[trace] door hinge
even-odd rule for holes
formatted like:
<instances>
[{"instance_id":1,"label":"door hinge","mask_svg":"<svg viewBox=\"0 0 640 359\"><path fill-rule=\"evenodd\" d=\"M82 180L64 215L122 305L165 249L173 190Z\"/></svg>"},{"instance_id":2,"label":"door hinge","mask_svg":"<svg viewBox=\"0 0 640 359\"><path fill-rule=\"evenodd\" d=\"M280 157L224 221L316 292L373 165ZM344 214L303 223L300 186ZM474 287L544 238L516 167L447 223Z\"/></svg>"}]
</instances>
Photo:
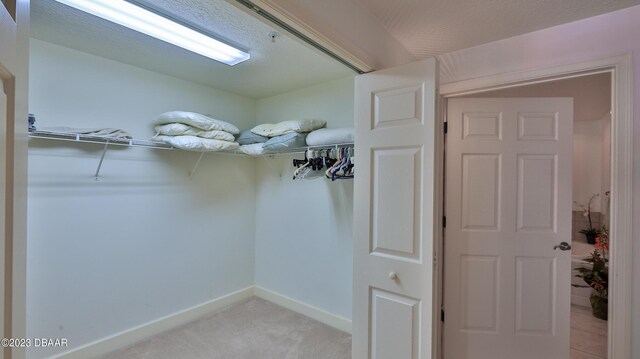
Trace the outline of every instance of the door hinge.
<instances>
[{"instance_id":1,"label":"door hinge","mask_svg":"<svg viewBox=\"0 0 640 359\"><path fill-rule=\"evenodd\" d=\"M441 322L443 322L444 324L445 318L445 313L443 309L441 309Z\"/></svg>"},{"instance_id":2,"label":"door hinge","mask_svg":"<svg viewBox=\"0 0 640 359\"><path fill-rule=\"evenodd\" d=\"M444 133L447 134L448 132L448 122L444 122Z\"/></svg>"},{"instance_id":3,"label":"door hinge","mask_svg":"<svg viewBox=\"0 0 640 359\"><path fill-rule=\"evenodd\" d=\"M446 228L446 216L443 216L442 220L442 224L443 228Z\"/></svg>"}]
</instances>

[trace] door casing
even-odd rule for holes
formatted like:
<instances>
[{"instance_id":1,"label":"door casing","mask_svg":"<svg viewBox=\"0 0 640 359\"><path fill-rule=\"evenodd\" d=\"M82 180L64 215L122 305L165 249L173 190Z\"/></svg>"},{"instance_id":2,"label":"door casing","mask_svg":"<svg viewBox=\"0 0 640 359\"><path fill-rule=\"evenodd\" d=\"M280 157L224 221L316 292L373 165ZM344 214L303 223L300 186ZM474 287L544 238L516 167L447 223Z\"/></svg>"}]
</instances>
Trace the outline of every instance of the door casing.
<instances>
[{"instance_id":1,"label":"door casing","mask_svg":"<svg viewBox=\"0 0 640 359\"><path fill-rule=\"evenodd\" d=\"M5 224L3 236L4 254L2 264L4 269L3 294L3 335L8 338L26 338L26 233L27 201L27 176L28 138L27 134L29 26L30 0L13 0L7 2L8 6L0 5L0 69L0 91L4 92L7 104L6 123L3 123L3 130L6 134L6 141L2 150L6 160L0 173L4 178L4 188L2 188ZM26 357L25 348L7 348L0 351L0 358L14 359Z\"/></svg>"}]
</instances>

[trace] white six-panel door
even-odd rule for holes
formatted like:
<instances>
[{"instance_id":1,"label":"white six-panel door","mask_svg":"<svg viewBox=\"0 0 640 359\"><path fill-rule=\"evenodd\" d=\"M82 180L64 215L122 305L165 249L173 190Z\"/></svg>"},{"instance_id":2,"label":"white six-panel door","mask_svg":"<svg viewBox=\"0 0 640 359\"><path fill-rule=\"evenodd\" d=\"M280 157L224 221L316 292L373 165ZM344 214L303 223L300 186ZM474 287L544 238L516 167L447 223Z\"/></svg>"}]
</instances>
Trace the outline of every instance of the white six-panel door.
<instances>
[{"instance_id":1,"label":"white six-panel door","mask_svg":"<svg viewBox=\"0 0 640 359\"><path fill-rule=\"evenodd\" d=\"M353 319L353 358L397 359L430 358L432 353L434 212L435 117L435 100L437 64L433 58L356 77L355 104L356 165L354 212L354 296Z\"/></svg>"},{"instance_id":2,"label":"white six-panel door","mask_svg":"<svg viewBox=\"0 0 640 359\"><path fill-rule=\"evenodd\" d=\"M445 294L444 353L446 359L569 359L570 279L570 251L553 250L561 242L571 242L571 206L573 100L564 98L524 99L451 99L448 103L448 128L446 154L446 184L445 207L447 222L445 233Z\"/></svg>"}]
</instances>

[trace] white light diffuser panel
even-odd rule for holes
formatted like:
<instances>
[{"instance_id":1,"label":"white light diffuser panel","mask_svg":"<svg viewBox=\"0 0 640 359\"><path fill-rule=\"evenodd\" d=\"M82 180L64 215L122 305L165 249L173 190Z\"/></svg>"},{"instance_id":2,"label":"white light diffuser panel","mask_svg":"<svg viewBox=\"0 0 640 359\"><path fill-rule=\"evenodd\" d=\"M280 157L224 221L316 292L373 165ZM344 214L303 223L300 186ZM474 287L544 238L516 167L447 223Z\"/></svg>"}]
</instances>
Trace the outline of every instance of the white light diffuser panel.
<instances>
[{"instance_id":1,"label":"white light diffuser panel","mask_svg":"<svg viewBox=\"0 0 640 359\"><path fill-rule=\"evenodd\" d=\"M250 54L222 42L143 8L123 0L55 0L61 3L137 31L196 53L231 66L250 59Z\"/></svg>"}]
</instances>

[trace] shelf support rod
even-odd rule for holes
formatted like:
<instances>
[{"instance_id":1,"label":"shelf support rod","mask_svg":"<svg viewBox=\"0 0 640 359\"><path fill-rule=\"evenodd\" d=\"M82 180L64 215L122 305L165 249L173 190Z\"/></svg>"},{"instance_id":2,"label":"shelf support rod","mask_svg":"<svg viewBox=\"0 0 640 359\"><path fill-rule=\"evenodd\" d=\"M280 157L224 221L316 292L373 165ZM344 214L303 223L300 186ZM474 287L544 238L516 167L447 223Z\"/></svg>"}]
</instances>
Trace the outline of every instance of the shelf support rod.
<instances>
[{"instance_id":1,"label":"shelf support rod","mask_svg":"<svg viewBox=\"0 0 640 359\"><path fill-rule=\"evenodd\" d=\"M189 173L189 178L192 179L197 170L198 167L203 157L205 152L201 152L200 157L199 155L198 159L194 165L194 166L190 172Z\"/></svg>"},{"instance_id":2,"label":"shelf support rod","mask_svg":"<svg viewBox=\"0 0 640 359\"><path fill-rule=\"evenodd\" d=\"M99 174L109 145L109 141L108 139L105 143L104 149L103 149L101 157L96 171L94 176L95 178L95 180L99 180Z\"/></svg>"},{"instance_id":3,"label":"shelf support rod","mask_svg":"<svg viewBox=\"0 0 640 359\"><path fill-rule=\"evenodd\" d=\"M272 164L270 158L274 157L272 155L268 155L266 156L261 156L270 169L272 170L274 174L278 175L281 180L282 177L282 173L281 173L275 169L275 168Z\"/></svg>"}]
</instances>

